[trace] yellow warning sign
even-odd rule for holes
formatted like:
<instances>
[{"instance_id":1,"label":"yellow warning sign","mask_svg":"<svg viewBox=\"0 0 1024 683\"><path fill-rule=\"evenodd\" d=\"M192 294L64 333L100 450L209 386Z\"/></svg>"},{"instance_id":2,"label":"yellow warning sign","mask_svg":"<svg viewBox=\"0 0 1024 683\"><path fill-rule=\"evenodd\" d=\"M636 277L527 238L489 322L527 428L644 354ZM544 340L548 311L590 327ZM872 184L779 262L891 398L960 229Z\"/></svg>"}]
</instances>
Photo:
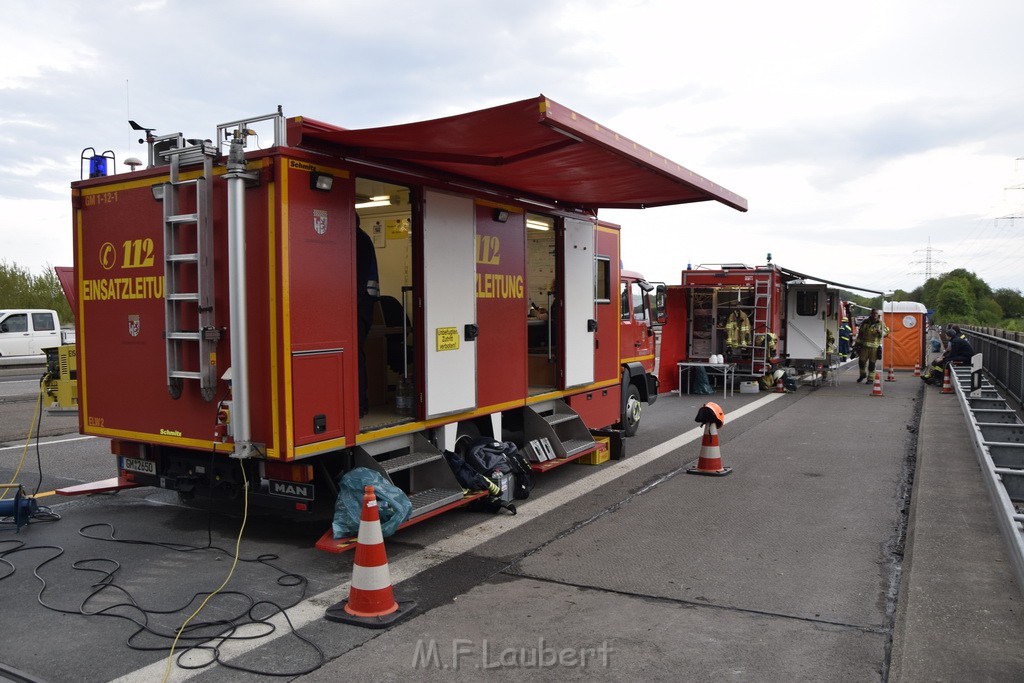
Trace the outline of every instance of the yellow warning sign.
<instances>
[{"instance_id":1,"label":"yellow warning sign","mask_svg":"<svg viewBox=\"0 0 1024 683\"><path fill-rule=\"evenodd\" d=\"M446 351L458 350L460 341L459 338L458 328L454 327L436 328L436 348L437 352Z\"/></svg>"}]
</instances>

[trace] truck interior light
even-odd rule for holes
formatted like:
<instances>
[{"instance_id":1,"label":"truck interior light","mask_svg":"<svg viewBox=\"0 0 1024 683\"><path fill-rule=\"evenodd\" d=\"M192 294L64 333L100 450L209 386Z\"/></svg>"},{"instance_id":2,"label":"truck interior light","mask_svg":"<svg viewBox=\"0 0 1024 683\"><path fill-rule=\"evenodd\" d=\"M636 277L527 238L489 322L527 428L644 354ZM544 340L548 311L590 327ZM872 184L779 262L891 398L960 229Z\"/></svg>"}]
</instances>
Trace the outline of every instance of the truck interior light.
<instances>
[{"instance_id":1,"label":"truck interior light","mask_svg":"<svg viewBox=\"0 0 1024 683\"><path fill-rule=\"evenodd\" d=\"M360 202L355 204L356 209L379 207L384 206L388 206L392 204L390 197L386 195L378 196L371 197L366 201Z\"/></svg>"},{"instance_id":2,"label":"truck interior light","mask_svg":"<svg viewBox=\"0 0 1024 683\"><path fill-rule=\"evenodd\" d=\"M546 231L550 230L550 226L544 222L532 219L527 219L526 222L527 227L530 229L542 231Z\"/></svg>"},{"instance_id":3,"label":"truck interior light","mask_svg":"<svg viewBox=\"0 0 1024 683\"><path fill-rule=\"evenodd\" d=\"M327 192L331 190L334 179L332 175L316 172L315 171L310 173L310 187L314 190Z\"/></svg>"}]
</instances>

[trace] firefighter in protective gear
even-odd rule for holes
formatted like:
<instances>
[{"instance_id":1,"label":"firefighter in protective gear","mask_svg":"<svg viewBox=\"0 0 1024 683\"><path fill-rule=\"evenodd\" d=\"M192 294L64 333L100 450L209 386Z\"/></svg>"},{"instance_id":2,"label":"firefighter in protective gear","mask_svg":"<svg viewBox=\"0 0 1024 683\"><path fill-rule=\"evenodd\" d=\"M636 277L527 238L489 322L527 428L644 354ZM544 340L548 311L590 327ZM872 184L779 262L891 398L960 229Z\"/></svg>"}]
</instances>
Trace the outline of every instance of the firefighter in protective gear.
<instances>
[{"instance_id":1,"label":"firefighter in protective gear","mask_svg":"<svg viewBox=\"0 0 1024 683\"><path fill-rule=\"evenodd\" d=\"M949 324L943 329L943 333L949 340L949 347L941 358L937 358L925 372L921 375L921 379L928 384L942 384L946 367L956 364L969 364L974 354L974 350L967 337L957 325Z\"/></svg>"},{"instance_id":2,"label":"firefighter in protective gear","mask_svg":"<svg viewBox=\"0 0 1024 683\"><path fill-rule=\"evenodd\" d=\"M847 318L843 318L839 328L839 355L841 361L846 361L849 357L852 338L852 329Z\"/></svg>"},{"instance_id":3,"label":"firefighter in protective gear","mask_svg":"<svg viewBox=\"0 0 1024 683\"><path fill-rule=\"evenodd\" d=\"M870 377L874 374L876 361L880 357L882 340L889 333L889 329L883 324L876 309L871 309L870 314L859 327L855 348L858 358L859 372L858 383L866 379L870 382Z\"/></svg>"}]
</instances>

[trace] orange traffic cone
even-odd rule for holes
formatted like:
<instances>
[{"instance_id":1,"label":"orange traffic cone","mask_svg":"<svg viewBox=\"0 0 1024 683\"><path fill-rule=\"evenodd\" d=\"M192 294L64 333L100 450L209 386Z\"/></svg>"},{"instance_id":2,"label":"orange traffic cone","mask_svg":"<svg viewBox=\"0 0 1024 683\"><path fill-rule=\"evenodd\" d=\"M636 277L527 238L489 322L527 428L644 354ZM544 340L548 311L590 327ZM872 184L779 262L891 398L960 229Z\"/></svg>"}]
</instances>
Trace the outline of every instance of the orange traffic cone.
<instances>
[{"instance_id":1,"label":"orange traffic cone","mask_svg":"<svg viewBox=\"0 0 1024 683\"><path fill-rule=\"evenodd\" d=\"M921 367L919 362L915 363L914 373L914 377L920 377L921 375Z\"/></svg>"},{"instance_id":2,"label":"orange traffic cone","mask_svg":"<svg viewBox=\"0 0 1024 683\"><path fill-rule=\"evenodd\" d=\"M379 512L373 486L365 486L349 598L327 609L325 616L328 620L373 628L383 628L410 614L417 604L413 601L396 602L393 592L380 522Z\"/></svg>"},{"instance_id":3,"label":"orange traffic cone","mask_svg":"<svg viewBox=\"0 0 1024 683\"><path fill-rule=\"evenodd\" d=\"M722 466L717 429L714 423L706 423L697 467L688 469L687 473L714 476L724 476L732 472L732 468Z\"/></svg>"},{"instance_id":4,"label":"orange traffic cone","mask_svg":"<svg viewBox=\"0 0 1024 683\"><path fill-rule=\"evenodd\" d=\"M886 381L892 382L896 381L896 379L894 373L894 369L891 365L890 367L887 376Z\"/></svg>"},{"instance_id":5,"label":"orange traffic cone","mask_svg":"<svg viewBox=\"0 0 1024 683\"><path fill-rule=\"evenodd\" d=\"M951 375L950 370L948 364L945 369L944 374L943 385L940 393L945 394L950 394L955 393L952 387L951 382Z\"/></svg>"},{"instance_id":6,"label":"orange traffic cone","mask_svg":"<svg viewBox=\"0 0 1024 683\"><path fill-rule=\"evenodd\" d=\"M781 376L777 379L775 389L775 393L786 393L784 385L783 376Z\"/></svg>"},{"instance_id":7,"label":"orange traffic cone","mask_svg":"<svg viewBox=\"0 0 1024 683\"><path fill-rule=\"evenodd\" d=\"M876 371L875 374L873 387L872 391L871 396L882 396L883 394L881 384L881 375L880 371Z\"/></svg>"}]
</instances>

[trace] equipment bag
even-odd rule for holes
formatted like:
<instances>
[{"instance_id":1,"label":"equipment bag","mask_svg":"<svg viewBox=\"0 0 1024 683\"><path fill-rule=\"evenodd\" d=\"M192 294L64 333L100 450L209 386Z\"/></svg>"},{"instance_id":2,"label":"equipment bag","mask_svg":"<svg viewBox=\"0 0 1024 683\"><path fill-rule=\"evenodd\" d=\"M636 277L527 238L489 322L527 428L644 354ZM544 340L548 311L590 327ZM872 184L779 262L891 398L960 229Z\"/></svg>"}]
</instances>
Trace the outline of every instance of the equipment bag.
<instances>
[{"instance_id":1,"label":"equipment bag","mask_svg":"<svg viewBox=\"0 0 1024 683\"><path fill-rule=\"evenodd\" d=\"M474 501L470 505L470 509L496 513L504 509L515 515L517 511L512 503L502 498L500 486L471 467L459 454L452 451L445 451L444 456L460 484L464 489L489 491L489 495Z\"/></svg>"},{"instance_id":2,"label":"equipment bag","mask_svg":"<svg viewBox=\"0 0 1024 683\"><path fill-rule=\"evenodd\" d=\"M534 485L533 473L527 461L521 454L517 445L511 441L500 442L488 437L480 437L473 440L467 450L465 458L468 465L494 483L501 478L511 476L513 480L513 498L524 499L528 497Z\"/></svg>"},{"instance_id":3,"label":"equipment bag","mask_svg":"<svg viewBox=\"0 0 1024 683\"><path fill-rule=\"evenodd\" d=\"M393 534L403 522L409 518L413 507L407 495L379 472L368 468L360 467L351 470L341 477L332 526L334 539L346 538L357 534L361 520L364 489L367 485L373 485L379 513L382 535L387 537Z\"/></svg>"}]
</instances>

